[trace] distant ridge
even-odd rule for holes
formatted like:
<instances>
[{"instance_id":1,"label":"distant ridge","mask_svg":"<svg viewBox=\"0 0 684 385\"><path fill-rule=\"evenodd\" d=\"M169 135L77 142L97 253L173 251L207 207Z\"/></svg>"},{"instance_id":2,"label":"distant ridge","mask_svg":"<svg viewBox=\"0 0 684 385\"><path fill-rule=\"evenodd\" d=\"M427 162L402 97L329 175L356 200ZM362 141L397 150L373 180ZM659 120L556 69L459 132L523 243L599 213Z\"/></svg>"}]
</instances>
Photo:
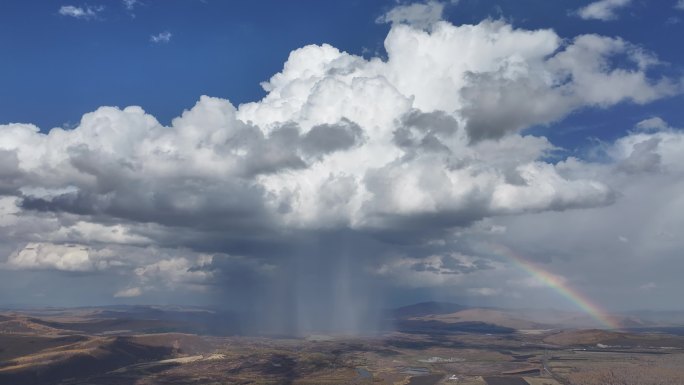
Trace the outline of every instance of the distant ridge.
<instances>
[{"instance_id":1,"label":"distant ridge","mask_svg":"<svg viewBox=\"0 0 684 385\"><path fill-rule=\"evenodd\" d=\"M532 329L550 329L555 326L538 322L526 317L522 317L518 314L502 310L482 308L471 308L453 313L421 317L419 319L436 321L449 324L455 323L472 322L481 322L506 328L510 328L519 330Z\"/></svg>"}]
</instances>

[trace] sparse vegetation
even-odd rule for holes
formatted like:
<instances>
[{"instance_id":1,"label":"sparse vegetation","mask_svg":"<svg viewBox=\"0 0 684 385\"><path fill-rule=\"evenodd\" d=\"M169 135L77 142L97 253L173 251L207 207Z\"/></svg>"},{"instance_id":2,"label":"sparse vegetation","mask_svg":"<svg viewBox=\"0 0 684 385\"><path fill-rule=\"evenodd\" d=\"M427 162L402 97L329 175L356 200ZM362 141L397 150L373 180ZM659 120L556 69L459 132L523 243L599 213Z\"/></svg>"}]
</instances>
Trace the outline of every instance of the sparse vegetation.
<instances>
[{"instance_id":1,"label":"sparse vegetation","mask_svg":"<svg viewBox=\"0 0 684 385\"><path fill-rule=\"evenodd\" d=\"M0 335L0 384L22 383L59 385L190 384L269 384L326 385L340 384L467 385L680 385L684 374L684 351L681 338L662 334L615 333L596 330L554 331L488 333L493 327L452 329L457 323L449 323L448 328L433 327L437 317L432 317L427 327L370 338L325 336L308 339L284 339L238 336L227 337L125 330L107 330L108 326L125 324L132 327L146 328L169 324L166 320L140 319L130 322L130 315L121 311L122 322L117 321L116 314L106 313L107 322L101 322L95 312L64 312L45 320L36 315L2 314L0 321L7 328ZM194 327L173 321L177 327L185 330Z\"/></svg>"},{"instance_id":2,"label":"sparse vegetation","mask_svg":"<svg viewBox=\"0 0 684 385\"><path fill-rule=\"evenodd\" d=\"M661 357L652 358L636 357L620 362L603 362L599 361L580 366L576 371L568 375L569 380L575 385L681 385L684 378L684 357L680 354L669 354Z\"/></svg>"}]
</instances>

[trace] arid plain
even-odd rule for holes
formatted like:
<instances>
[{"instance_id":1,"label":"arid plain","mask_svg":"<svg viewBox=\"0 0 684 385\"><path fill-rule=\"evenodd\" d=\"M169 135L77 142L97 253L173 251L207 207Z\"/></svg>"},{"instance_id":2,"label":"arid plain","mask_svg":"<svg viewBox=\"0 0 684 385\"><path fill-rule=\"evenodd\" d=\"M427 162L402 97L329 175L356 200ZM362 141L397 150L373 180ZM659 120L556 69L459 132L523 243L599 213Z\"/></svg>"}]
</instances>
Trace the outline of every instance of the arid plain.
<instances>
[{"instance_id":1,"label":"arid plain","mask_svg":"<svg viewBox=\"0 0 684 385\"><path fill-rule=\"evenodd\" d=\"M398 384L421 385L442 384L485 385L589 385L636 384L676 385L684 378L684 337L676 336L677 328L647 328L616 331L562 327L526 321L520 312L497 309L462 308L451 304L424 303L387 312L393 328L373 336L355 336L312 334L298 336L244 335L230 315L197 308L125 307L102 308L9 310L0 315L0 384L307 384Z\"/></svg>"}]
</instances>

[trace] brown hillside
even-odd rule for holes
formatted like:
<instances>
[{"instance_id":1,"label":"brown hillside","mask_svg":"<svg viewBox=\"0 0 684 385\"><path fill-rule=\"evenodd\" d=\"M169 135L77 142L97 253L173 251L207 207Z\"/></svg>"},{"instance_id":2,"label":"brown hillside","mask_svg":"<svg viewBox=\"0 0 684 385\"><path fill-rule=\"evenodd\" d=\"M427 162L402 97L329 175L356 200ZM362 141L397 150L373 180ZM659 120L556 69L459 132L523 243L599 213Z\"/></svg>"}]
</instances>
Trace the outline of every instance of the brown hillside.
<instances>
[{"instance_id":1,"label":"brown hillside","mask_svg":"<svg viewBox=\"0 0 684 385\"><path fill-rule=\"evenodd\" d=\"M489 309L474 308L459 311L454 313L416 317L416 319L425 320L433 320L446 323L471 322L482 322L499 326L516 329L541 329L548 328L548 326L528 320L518 318L504 311Z\"/></svg>"}]
</instances>

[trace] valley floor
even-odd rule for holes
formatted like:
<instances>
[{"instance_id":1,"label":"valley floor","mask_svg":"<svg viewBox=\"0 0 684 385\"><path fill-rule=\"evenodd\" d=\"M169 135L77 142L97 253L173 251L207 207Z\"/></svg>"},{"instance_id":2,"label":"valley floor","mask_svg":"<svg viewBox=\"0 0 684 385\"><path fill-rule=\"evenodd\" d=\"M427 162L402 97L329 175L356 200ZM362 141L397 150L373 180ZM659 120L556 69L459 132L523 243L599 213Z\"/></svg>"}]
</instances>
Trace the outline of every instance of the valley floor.
<instances>
[{"instance_id":1,"label":"valley floor","mask_svg":"<svg viewBox=\"0 0 684 385\"><path fill-rule=\"evenodd\" d=\"M0 384L124 385L183 384L361 384L429 385L444 384L479 385L682 385L684 377L684 338L659 333L629 333L594 330L539 330L487 332L468 324L465 331L440 328L430 329L431 322L418 328L413 322L410 329L369 337L317 336L310 338L279 338L199 335L185 332L152 332L160 327L154 320L130 322L123 313L119 322L104 322L93 314L41 317L17 313L4 313L0 321ZM114 324L131 329L107 330Z\"/></svg>"}]
</instances>

